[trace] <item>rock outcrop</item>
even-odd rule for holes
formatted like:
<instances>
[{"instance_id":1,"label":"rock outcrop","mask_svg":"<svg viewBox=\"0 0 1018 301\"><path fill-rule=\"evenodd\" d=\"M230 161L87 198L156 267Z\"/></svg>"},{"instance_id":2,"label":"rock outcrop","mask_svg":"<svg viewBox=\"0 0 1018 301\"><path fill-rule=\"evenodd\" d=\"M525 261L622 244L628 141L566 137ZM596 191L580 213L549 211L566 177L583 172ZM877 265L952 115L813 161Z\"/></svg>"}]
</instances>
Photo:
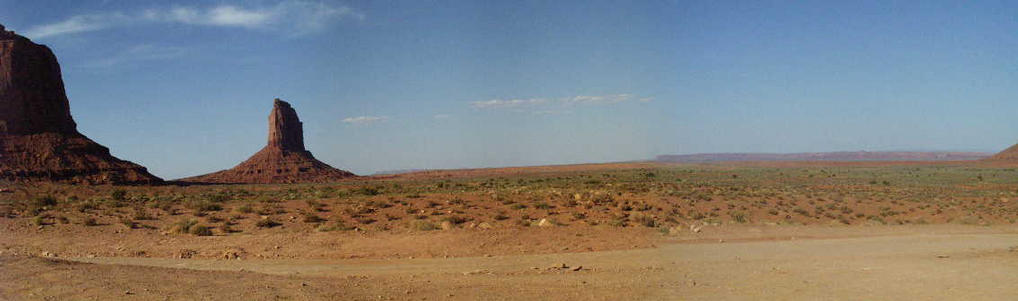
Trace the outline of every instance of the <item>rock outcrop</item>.
<instances>
[{"instance_id":1,"label":"rock outcrop","mask_svg":"<svg viewBox=\"0 0 1018 301\"><path fill-rule=\"evenodd\" d=\"M55 56L48 47L34 43L28 39L5 29L0 24L0 180L23 182L51 181L85 184L144 184L157 183L163 181L152 175L142 166L113 157L107 148L94 142L77 131L76 124L70 114L69 104L65 93L60 67Z\"/></svg>"},{"instance_id":2,"label":"rock outcrop","mask_svg":"<svg viewBox=\"0 0 1018 301\"><path fill-rule=\"evenodd\" d=\"M986 159L987 161L1010 162L1018 162L1018 143Z\"/></svg>"},{"instance_id":3,"label":"rock outcrop","mask_svg":"<svg viewBox=\"0 0 1018 301\"><path fill-rule=\"evenodd\" d=\"M314 183L331 182L342 179L357 176L352 173L334 168L314 158L312 154L306 150L304 144L302 123L299 119L296 112L289 103L275 98L273 108L268 119L269 123L268 142L266 146L251 157L234 168L213 173L179 180L183 182L204 183Z\"/></svg>"}]
</instances>

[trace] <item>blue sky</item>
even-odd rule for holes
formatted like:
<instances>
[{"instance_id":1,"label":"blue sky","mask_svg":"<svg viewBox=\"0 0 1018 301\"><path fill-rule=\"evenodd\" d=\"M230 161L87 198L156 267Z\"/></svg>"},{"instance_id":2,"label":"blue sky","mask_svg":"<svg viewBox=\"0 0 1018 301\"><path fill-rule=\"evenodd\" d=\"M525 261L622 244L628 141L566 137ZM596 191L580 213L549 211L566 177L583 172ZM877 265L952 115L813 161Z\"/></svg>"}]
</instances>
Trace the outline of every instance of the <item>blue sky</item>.
<instances>
[{"instance_id":1,"label":"blue sky","mask_svg":"<svg viewBox=\"0 0 1018 301\"><path fill-rule=\"evenodd\" d=\"M116 156L142 164L163 178L177 178L231 168L265 145L267 115L275 96L292 102L304 122L307 145L316 157L336 167L363 174L392 169L481 167L637 160L664 154L711 152L800 152L853 150L1000 150L1018 141L1018 17L1018 6L1012 1L582 1L178 1L0 1L0 23L50 47L59 57L73 114L81 132L109 147Z\"/></svg>"}]
</instances>

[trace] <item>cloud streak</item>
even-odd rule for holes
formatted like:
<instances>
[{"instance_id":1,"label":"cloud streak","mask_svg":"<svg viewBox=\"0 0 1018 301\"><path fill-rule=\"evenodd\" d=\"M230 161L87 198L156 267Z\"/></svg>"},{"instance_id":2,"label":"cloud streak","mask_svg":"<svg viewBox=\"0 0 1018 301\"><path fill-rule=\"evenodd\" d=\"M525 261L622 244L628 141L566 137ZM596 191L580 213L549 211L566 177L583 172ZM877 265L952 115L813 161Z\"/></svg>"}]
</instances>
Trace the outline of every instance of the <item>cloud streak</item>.
<instances>
[{"instance_id":1,"label":"cloud streak","mask_svg":"<svg viewBox=\"0 0 1018 301\"><path fill-rule=\"evenodd\" d=\"M146 24L181 24L197 26L229 27L284 32L294 36L298 36L321 32L336 21L346 19L365 20L365 14L349 7L332 5L322 2L315 2L299 0L286 0L270 6L252 7L225 5L205 7L178 6L167 8L152 8L134 13L117 12L102 14L78 15L59 22L32 27L25 31L25 35L34 38L43 38Z\"/></svg>"},{"instance_id":2,"label":"cloud streak","mask_svg":"<svg viewBox=\"0 0 1018 301\"><path fill-rule=\"evenodd\" d=\"M508 109L541 108L551 106L603 105L607 105L633 101L646 102L652 101L651 97L638 98L631 94L614 94L610 95L588 96L583 95L571 97L553 98L507 99L509 100L497 99L470 102L470 106L476 109ZM552 110L543 110L537 112L549 112Z\"/></svg>"},{"instance_id":3,"label":"cloud streak","mask_svg":"<svg viewBox=\"0 0 1018 301\"><path fill-rule=\"evenodd\" d=\"M358 125L369 124L373 123L382 122L389 118L382 116L358 116L356 117L351 117L345 118L341 121L344 123Z\"/></svg>"},{"instance_id":4,"label":"cloud streak","mask_svg":"<svg viewBox=\"0 0 1018 301\"><path fill-rule=\"evenodd\" d=\"M104 68L124 64L136 62L173 59L187 55L187 49L180 47L175 47L159 46L147 44L141 44L127 49L116 54L102 59L89 62L83 65L83 67L94 68Z\"/></svg>"}]
</instances>

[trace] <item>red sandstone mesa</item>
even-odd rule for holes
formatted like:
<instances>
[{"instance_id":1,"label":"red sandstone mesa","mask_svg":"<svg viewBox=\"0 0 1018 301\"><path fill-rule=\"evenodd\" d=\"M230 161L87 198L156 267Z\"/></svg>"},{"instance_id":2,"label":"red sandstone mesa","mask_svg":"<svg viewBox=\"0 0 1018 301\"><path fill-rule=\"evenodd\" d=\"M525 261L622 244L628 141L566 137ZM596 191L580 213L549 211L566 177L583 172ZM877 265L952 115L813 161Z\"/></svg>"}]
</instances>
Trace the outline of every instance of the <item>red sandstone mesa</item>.
<instances>
[{"instance_id":1,"label":"red sandstone mesa","mask_svg":"<svg viewBox=\"0 0 1018 301\"><path fill-rule=\"evenodd\" d=\"M0 179L21 182L54 181L87 184L138 184L157 183L163 181L148 172L145 167L113 157L107 148L94 142L77 131L76 124L71 116L59 65L55 56L48 47L34 43L28 39L5 29L0 24Z\"/></svg>"},{"instance_id":2,"label":"red sandstone mesa","mask_svg":"<svg viewBox=\"0 0 1018 301\"><path fill-rule=\"evenodd\" d=\"M305 149L303 137L303 128L295 110L285 101L275 99L273 109L269 116L268 144L261 150L245 161L231 169L189 178L181 179L182 182L208 183L286 183L329 182L356 176L352 173L334 168L314 158L312 154Z\"/></svg>"}]
</instances>

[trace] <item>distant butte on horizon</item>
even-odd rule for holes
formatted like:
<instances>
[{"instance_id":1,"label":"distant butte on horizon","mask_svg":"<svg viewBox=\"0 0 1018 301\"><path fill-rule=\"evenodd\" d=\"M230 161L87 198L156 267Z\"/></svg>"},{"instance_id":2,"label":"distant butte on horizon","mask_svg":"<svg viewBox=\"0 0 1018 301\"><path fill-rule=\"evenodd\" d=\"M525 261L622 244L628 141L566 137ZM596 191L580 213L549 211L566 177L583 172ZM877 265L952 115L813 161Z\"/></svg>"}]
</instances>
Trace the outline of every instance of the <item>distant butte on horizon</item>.
<instances>
[{"instance_id":1,"label":"distant butte on horizon","mask_svg":"<svg viewBox=\"0 0 1018 301\"><path fill-rule=\"evenodd\" d=\"M1016 144L990 157L984 160L990 161L1007 162L1018 162L1018 144Z\"/></svg>"},{"instance_id":2,"label":"distant butte on horizon","mask_svg":"<svg viewBox=\"0 0 1018 301\"><path fill-rule=\"evenodd\" d=\"M708 153L677 155L658 155L655 161L664 162L729 162L752 161L957 161L978 160L990 157L992 153L972 152L904 152L884 151L880 152L856 151L847 151L843 152L784 153Z\"/></svg>"},{"instance_id":3,"label":"distant butte on horizon","mask_svg":"<svg viewBox=\"0 0 1018 301\"><path fill-rule=\"evenodd\" d=\"M245 161L233 168L209 174L181 179L180 182L201 183L229 183L233 184L250 183L260 184L283 183L316 183L331 182L347 178L356 177L354 173L334 168L318 160L305 148L303 136L303 126L296 112L289 103L277 98L273 103L273 107L268 120L269 128L267 145L258 152Z\"/></svg>"}]
</instances>

